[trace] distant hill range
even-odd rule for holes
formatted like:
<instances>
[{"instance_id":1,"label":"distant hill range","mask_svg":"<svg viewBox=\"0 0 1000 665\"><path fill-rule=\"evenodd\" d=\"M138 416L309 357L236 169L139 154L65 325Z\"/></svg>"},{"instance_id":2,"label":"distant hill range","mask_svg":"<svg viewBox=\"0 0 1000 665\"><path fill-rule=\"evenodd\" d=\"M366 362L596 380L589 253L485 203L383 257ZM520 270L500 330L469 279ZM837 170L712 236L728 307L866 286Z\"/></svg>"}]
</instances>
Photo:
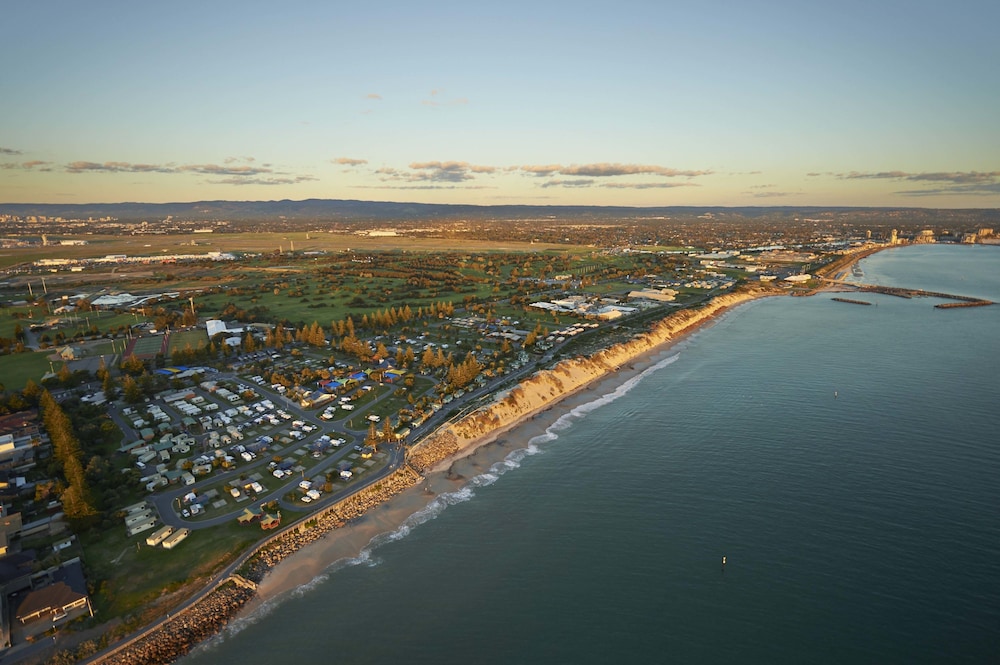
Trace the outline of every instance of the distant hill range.
<instances>
[{"instance_id":1,"label":"distant hill range","mask_svg":"<svg viewBox=\"0 0 1000 665\"><path fill-rule=\"evenodd\" d=\"M906 211L911 218L938 222L958 216L964 219L981 218L984 223L1000 219L1000 211L993 209L971 210L940 210L921 208L882 208L799 206L739 207L709 207L675 206L664 207L503 205L491 206L384 202L328 199L269 201L207 201L175 203L16 204L0 204L0 214L57 217L72 219L112 217L122 220L158 221L170 217L179 221L211 221L215 220L246 221L284 219L289 221L328 220L360 221L449 220L529 219L533 218L570 219L648 218L660 216L692 218L708 214L749 218L766 217L810 216L828 213L884 214L888 211Z\"/></svg>"}]
</instances>

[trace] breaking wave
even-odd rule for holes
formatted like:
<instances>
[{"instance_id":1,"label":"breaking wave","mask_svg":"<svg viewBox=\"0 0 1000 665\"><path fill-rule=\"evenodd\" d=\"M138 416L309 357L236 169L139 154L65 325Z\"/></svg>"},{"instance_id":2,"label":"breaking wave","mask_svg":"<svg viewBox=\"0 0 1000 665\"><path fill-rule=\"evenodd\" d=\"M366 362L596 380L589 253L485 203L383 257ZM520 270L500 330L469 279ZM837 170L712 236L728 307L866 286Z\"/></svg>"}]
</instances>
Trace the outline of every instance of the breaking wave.
<instances>
[{"instance_id":1,"label":"breaking wave","mask_svg":"<svg viewBox=\"0 0 1000 665\"><path fill-rule=\"evenodd\" d=\"M525 458L544 452L541 445L559 439L559 434L590 413L626 395L650 375L676 362L680 354L674 354L658 362L617 386L614 390L576 407L558 417L543 433L531 438L525 447L516 449L507 454L504 459L491 465L487 471L472 477L460 489L439 494L424 507L410 515L396 529L375 535L355 557L343 558L331 563L322 573L291 591L268 600L250 614L231 622L220 634L199 646L197 650L211 650L215 645L249 627L268 615L288 598L302 597L327 581L331 575L344 568L355 566L375 567L382 562L374 553L384 545L401 540L409 535L415 528L438 517L450 507L469 501L475 497L475 489L492 485L508 472L519 468Z\"/></svg>"}]
</instances>

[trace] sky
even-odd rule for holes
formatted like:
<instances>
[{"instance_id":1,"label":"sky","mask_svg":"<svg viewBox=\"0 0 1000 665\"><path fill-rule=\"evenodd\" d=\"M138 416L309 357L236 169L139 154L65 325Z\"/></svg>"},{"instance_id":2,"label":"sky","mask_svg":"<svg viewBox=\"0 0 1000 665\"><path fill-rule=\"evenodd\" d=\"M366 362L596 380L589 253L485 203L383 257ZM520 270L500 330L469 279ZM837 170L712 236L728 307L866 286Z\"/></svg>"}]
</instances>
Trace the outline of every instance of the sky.
<instances>
[{"instance_id":1,"label":"sky","mask_svg":"<svg viewBox=\"0 0 1000 665\"><path fill-rule=\"evenodd\" d=\"M322 198L476 204L670 206L822 205L960 208L1000 208L1000 4L993 0L922 1L609 1L401 2L176 0L172 2L5 0L0 34L0 203L89 203Z\"/></svg>"}]
</instances>

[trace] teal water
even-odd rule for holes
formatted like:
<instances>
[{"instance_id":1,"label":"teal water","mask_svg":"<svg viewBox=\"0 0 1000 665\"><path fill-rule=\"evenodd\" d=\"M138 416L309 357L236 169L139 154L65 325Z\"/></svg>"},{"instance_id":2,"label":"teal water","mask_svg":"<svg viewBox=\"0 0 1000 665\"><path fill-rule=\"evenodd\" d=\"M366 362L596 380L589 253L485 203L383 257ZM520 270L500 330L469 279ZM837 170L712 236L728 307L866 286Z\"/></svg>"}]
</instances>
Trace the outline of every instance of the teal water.
<instances>
[{"instance_id":1,"label":"teal water","mask_svg":"<svg viewBox=\"0 0 1000 665\"><path fill-rule=\"evenodd\" d=\"M185 665L264 662L419 663L590 663L629 662L760 663L996 663L1000 644L1000 306L937 311L932 300L864 294L871 307L832 302L829 296L766 299L741 307L684 342L641 377L562 416L541 437L515 443L519 450L462 489L440 499L353 563L338 568L185 659ZM862 262L863 281L1000 299L1000 247L923 246L884 251Z\"/></svg>"}]
</instances>

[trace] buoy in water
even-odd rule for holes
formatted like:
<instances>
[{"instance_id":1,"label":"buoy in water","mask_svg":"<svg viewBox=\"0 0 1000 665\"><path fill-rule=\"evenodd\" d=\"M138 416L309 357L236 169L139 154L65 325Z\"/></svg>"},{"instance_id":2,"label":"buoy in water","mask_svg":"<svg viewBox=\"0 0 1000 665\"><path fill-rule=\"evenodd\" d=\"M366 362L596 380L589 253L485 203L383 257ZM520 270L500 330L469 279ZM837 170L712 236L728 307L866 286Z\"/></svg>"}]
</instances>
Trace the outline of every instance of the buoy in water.
<instances>
[{"instance_id":1,"label":"buoy in water","mask_svg":"<svg viewBox=\"0 0 1000 665\"><path fill-rule=\"evenodd\" d=\"M726 556L723 556L722 559L722 565L725 566L727 561Z\"/></svg>"}]
</instances>

